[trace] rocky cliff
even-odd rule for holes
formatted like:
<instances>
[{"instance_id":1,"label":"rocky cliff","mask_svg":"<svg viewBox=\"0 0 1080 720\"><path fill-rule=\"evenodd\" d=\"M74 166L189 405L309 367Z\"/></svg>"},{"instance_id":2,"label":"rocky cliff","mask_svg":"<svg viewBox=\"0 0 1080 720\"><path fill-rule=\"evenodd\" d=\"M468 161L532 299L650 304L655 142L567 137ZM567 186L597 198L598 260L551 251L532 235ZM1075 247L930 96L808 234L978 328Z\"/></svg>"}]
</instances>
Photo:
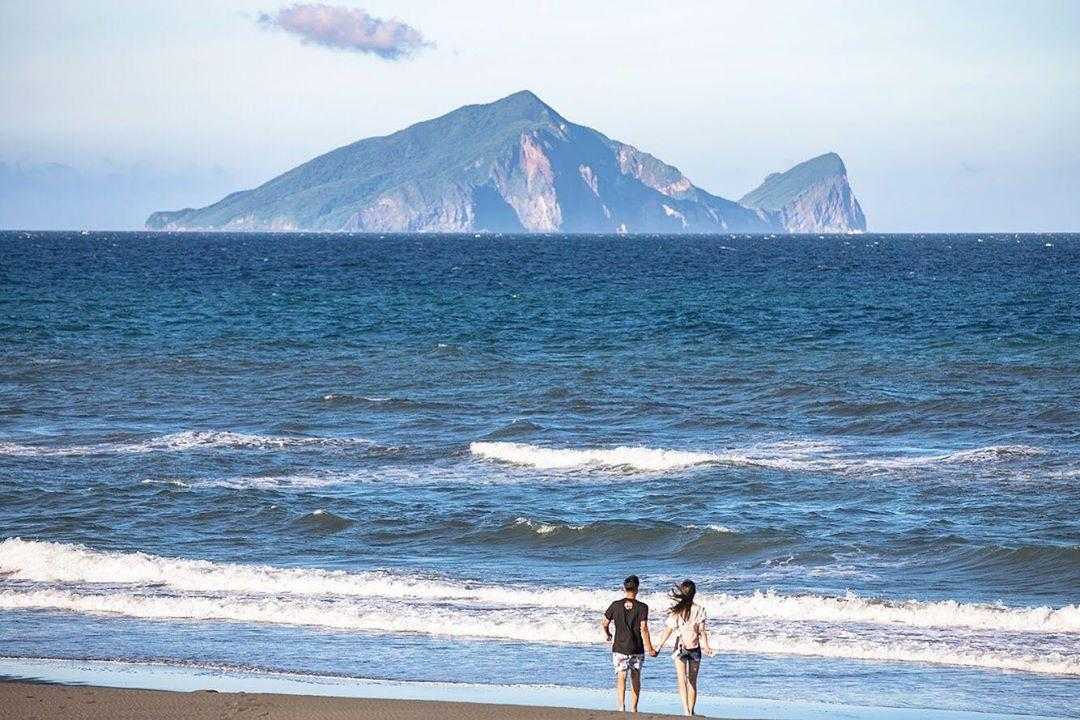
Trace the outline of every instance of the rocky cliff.
<instances>
[{"instance_id":1,"label":"rocky cliff","mask_svg":"<svg viewBox=\"0 0 1080 720\"><path fill-rule=\"evenodd\" d=\"M798 231L849 231L836 222L836 207L848 201L833 196L846 188L847 198L858 208L847 186L827 188L816 178L784 204L737 203L715 196L693 185L678 169L627 144L615 141L592 129L568 121L530 92L523 91L486 105L471 105L384 137L368 138L329 152L248 191L234 193L206 208L156 212L146 222L152 229L293 230L376 232L519 232L676 233L773 232ZM822 217L822 225L812 225L815 217Z\"/></svg>"},{"instance_id":2,"label":"rocky cliff","mask_svg":"<svg viewBox=\"0 0 1080 720\"><path fill-rule=\"evenodd\" d=\"M848 183L846 166L836 153L828 153L800 164L783 173L770 174L760 186L740 199L740 204L778 215L780 223L788 233L839 233L862 232L866 230L865 216Z\"/></svg>"}]
</instances>

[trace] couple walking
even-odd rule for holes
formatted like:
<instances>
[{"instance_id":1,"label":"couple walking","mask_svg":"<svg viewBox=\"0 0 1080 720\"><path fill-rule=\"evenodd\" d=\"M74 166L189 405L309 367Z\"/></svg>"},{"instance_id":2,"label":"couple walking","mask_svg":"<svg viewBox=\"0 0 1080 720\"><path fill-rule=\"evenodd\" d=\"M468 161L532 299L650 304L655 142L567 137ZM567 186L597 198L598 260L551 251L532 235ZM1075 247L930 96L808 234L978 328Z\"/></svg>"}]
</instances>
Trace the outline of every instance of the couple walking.
<instances>
[{"instance_id":1,"label":"couple walking","mask_svg":"<svg viewBox=\"0 0 1080 720\"><path fill-rule=\"evenodd\" d=\"M654 648L648 628L648 606L637 599L640 582L636 575L631 575L623 581L624 597L613 602L608 608L601 622L607 641L611 643L616 680L617 710L625 710L626 677L629 673L631 681L631 710L637 713L640 694L641 672L646 652L655 658L671 636L675 635L675 647L672 655L676 670L678 685L685 715L693 715L697 697L697 678L703 651L710 656L715 654L710 646L705 625L706 613L702 606L694 602L697 586L690 580L685 580L671 590L672 606L668 609L664 630L658 645Z\"/></svg>"}]
</instances>

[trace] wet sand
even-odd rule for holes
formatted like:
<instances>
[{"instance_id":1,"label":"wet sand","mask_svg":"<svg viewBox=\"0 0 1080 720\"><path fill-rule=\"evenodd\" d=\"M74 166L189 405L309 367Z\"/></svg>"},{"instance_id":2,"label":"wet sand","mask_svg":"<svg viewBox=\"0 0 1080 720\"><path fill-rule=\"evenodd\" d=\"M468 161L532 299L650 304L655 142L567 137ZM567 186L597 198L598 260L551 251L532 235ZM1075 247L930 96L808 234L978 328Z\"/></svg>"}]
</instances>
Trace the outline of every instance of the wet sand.
<instances>
[{"instance_id":1,"label":"wet sand","mask_svg":"<svg viewBox=\"0 0 1080 720\"><path fill-rule=\"evenodd\" d=\"M628 717L623 713L597 710L437 701L346 698L260 693L230 693L211 691L184 692L33 683L11 681L0 683L0 709L5 720L231 720L261 719L272 720L354 720L359 719L386 720L605 720ZM670 715L640 714L640 718L670 718Z\"/></svg>"}]
</instances>

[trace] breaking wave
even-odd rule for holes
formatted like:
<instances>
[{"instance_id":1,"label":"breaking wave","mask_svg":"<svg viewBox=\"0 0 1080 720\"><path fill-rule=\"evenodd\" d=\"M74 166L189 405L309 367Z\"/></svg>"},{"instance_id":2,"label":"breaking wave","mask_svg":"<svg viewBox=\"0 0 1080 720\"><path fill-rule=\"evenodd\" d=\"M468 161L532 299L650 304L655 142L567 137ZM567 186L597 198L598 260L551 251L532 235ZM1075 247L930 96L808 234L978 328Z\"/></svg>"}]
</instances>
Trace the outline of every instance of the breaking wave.
<instances>
[{"instance_id":1,"label":"breaking wave","mask_svg":"<svg viewBox=\"0 0 1080 720\"><path fill-rule=\"evenodd\" d=\"M1023 445L992 445L988 446L942 454L867 461L868 467L897 468L939 464L969 464L1003 462L1024 458L1045 455L1047 451L1038 447Z\"/></svg>"},{"instance_id":2,"label":"breaking wave","mask_svg":"<svg viewBox=\"0 0 1080 720\"><path fill-rule=\"evenodd\" d=\"M607 448L551 448L515 442L473 442L470 446L470 454L483 459L546 470L595 469L652 472L680 469L703 464L727 465L781 470L835 473L870 473L926 466L1006 462L1046 454L1043 448L1024 445L994 445L940 454L918 454L889 457L871 457L849 450L837 443L793 440L754 444L739 448L704 452L631 446Z\"/></svg>"},{"instance_id":3,"label":"breaking wave","mask_svg":"<svg viewBox=\"0 0 1080 720\"><path fill-rule=\"evenodd\" d=\"M737 534L735 530L718 524L700 525L681 525L674 523L658 523L646 524L639 522L597 522L577 524L538 521L525 517L517 517L513 522L512 527L529 529L538 535L551 535L559 533L577 533L586 534L598 531L602 532L612 528L629 530L631 535L640 535L648 538L660 531L668 530L682 532L687 529L699 531L703 533Z\"/></svg>"},{"instance_id":4,"label":"breaking wave","mask_svg":"<svg viewBox=\"0 0 1080 720\"><path fill-rule=\"evenodd\" d=\"M0 610L46 610L160 620L261 623L380 633L419 633L433 636L487 638L533 643L576 644L593 642L596 616L611 598L611 590L503 585L446 578L422 573L356 572L247 565L94 550L84 546L10 539L0 542ZM785 654L878 661L930 663L1080 676L1080 655L1076 651L1076 634L1080 632L1080 607L1030 608L953 602L889 601L855 596L779 595L768 591L740 595L704 592L713 646L722 651L750 654ZM660 609L666 605L666 597L656 593L642 599Z\"/></svg>"},{"instance_id":5,"label":"breaking wave","mask_svg":"<svg viewBox=\"0 0 1080 720\"><path fill-rule=\"evenodd\" d=\"M363 438L341 437L279 436L248 434L225 431L184 431L133 442L110 442L85 445L52 446L0 443L0 455L17 456L66 456L112 454L132 454L162 452L178 452L202 449L224 449L267 450L302 447L344 447L362 445L375 447L371 441Z\"/></svg>"},{"instance_id":6,"label":"breaking wave","mask_svg":"<svg viewBox=\"0 0 1080 720\"><path fill-rule=\"evenodd\" d=\"M449 606L418 605L403 610L400 605L358 603L339 600L322 602L289 598L244 598L147 596L131 593L79 594L68 591L0 591L0 608L11 610L45 609L99 615L116 615L154 620L185 620L276 624L379 633L411 633L454 638L496 639L542 644L593 644L588 638L596 633L593 619L579 615L548 615L516 609L473 612ZM814 633L786 636L762 627L753 632L713 631L710 636L713 647L721 651L760 655L792 655L893 662L916 662L1065 675L1080 675L1080 661L1060 650L971 648L953 643L905 638L884 640L845 638Z\"/></svg>"},{"instance_id":7,"label":"breaking wave","mask_svg":"<svg viewBox=\"0 0 1080 720\"><path fill-rule=\"evenodd\" d=\"M550 449L522 443L506 442L475 442L470 445L470 452L477 457L541 469L567 469L592 467L606 469L627 469L641 471L659 471L680 468L717 461L717 456L707 453L654 449L643 447L628 447L576 449Z\"/></svg>"},{"instance_id":8,"label":"breaking wave","mask_svg":"<svg viewBox=\"0 0 1080 720\"><path fill-rule=\"evenodd\" d=\"M144 485L173 487L184 489L220 488L232 490L306 490L330 487L337 485L362 482L367 479L368 475L360 472L348 473L326 473L310 472L297 474L275 475L196 478L183 479L171 478L149 478L139 481Z\"/></svg>"},{"instance_id":9,"label":"breaking wave","mask_svg":"<svg viewBox=\"0 0 1080 720\"><path fill-rule=\"evenodd\" d=\"M0 608L11 610L46 609L91 614L109 614L156 620L175 619L275 624L382 633L417 633L435 636L486 638L548 644L592 644L596 619L583 613L552 613L533 608L479 609L420 603L405 607L399 603L357 602L344 599L316 599L299 597L236 597L149 595L129 592L83 593L66 590L0 590ZM999 649L964 646L952 638L946 641L905 637L881 638L840 637L810 630L801 635L779 633L767 625L732 632L724 627L710 632L712 646L721 651L760 654L795 655L895 662L916 662L1080 676L1080 657L1058 650L1006 647Z\"/></svg>"},{"instance_id":10,"label":"breaking wave","mask_svg":"<svg viewBox=\"0 0 1080 720\"><path fill-rule=\"evenodd\" d=\"M0 543L0 572L9 579L48 583L156 586L187 592L347 596L394 599L411 598L426 601L465 601L497 605L568 608L590 610L603 607L610 598L609 590L574 588L538 588L454 580L419 573L365 572L303 568L284 568L165 557L139 552L98 551L79 545L8 538ZM705 607L714 618L765 618L781 620L892 625L925 628L959 628L1037 633L1080 633L1080 606L1046 607L1014 607L998 604L881 600L849 594L845 596L785 595L761 591L740 595L723 593L703 594ZM642 598L657 607L666 606L666 596L659 593Z\"/></svg>"}]
</instances>

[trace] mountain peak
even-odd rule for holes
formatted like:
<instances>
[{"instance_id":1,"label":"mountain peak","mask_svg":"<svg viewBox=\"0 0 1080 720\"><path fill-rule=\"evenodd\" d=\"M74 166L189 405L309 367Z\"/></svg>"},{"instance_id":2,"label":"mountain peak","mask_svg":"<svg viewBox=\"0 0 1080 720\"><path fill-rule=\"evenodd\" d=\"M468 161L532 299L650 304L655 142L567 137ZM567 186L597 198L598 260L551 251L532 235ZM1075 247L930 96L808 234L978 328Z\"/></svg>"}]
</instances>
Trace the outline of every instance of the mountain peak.
<instances>
[{"instance_id":1,"label":"mountain peak","mask_svg":"<svg viewBox=\"0 0 1080 720\"><path fill-rule=\"evenodd\" d=\"M834 177L846 176L846 168L840 156L834 152L828 152L798 164L786 171L772 174L766 177L760 186L740 199L740 203L747 206L769 210L778 210L793 200L811 186Z\"/></svg>"},{"instance_id":2,"label":"mountain peak","mask_svg":"<svg viewBox=\"0 0 1080 720\"><path fill-rule=\"evenodd\" d=\"M541 100L536 94L529 90L525 89L479 107L491 110L498 111L500 115L533 119L541 118L545 113L554 118L562 119L560 115L552 108Z\"/></svg>"},{"instance_id":3,"label":"mountain peak","mask_svg":"<svg viewBox=\"0 0 1080 720\"><path fill-rule=\"evenodd\" d=\"M840 156L836 153L831 151L806 161L792 168L792 172L800 168L812 169L823 175L846 175L846 168Z\"/></svg>"},{"instance_id":4,"label":"mountain peak","mask_svg":"<svg viewBox=\"0 0 1080 720\"><path fill-rule=\"evenodd\" d=\"M865 217L848 184L846 167L837 152L828 152L801 163L784 172L769 174L761 185L739 200L742 205L771 212L780 212L784 219L784 224L791 232L815 232L823 229L829 232L862 231L866 229Z\"/></svg>"},{"instance_id":5,"label":"mountain peak","mask_svg":"<svg viewBox=\"0 0 1080 720\"><path fill-rule=\"evenodd\" d=\"M523 89L507 96L495 102L505 102L509 101L522 102L526 102L536 104L545 105L541 99L533 92L527 89Z\"/></svg>"}]
</instances>

